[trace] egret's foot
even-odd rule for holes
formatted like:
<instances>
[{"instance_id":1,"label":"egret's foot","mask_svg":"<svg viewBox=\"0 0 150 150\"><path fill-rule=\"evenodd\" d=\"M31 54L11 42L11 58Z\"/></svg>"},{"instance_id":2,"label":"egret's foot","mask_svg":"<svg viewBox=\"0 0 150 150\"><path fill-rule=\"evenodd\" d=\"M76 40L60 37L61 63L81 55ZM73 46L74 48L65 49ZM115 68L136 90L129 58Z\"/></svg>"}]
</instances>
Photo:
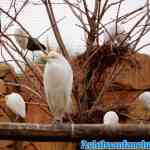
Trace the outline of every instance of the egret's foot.
<instances>
[{"instance_id":1,"label":"egret's foot","mask_svg":"<svg viewBox=\"0 0 150 150\"><path fill-rule=\"evenodd\" d=\"M70 113L68 113L69 122L72 123L73 123L72 117Z\"/></svg>"},{"instance_id":2,"label":"egret's foot","mask_svg":"<svg viewBox=\"0 0 150 150\"><path fill-rule=\"evenodd\" d=\"M60 120L55 120L52 122L52 126L57 128L61 128L63 126L63 122Z\"/></svg>"},{"instance_id":3,"label":"egret's foot","mask_svg":"<svg viewBox=\"0 0 150 150\"><path fill-rule=\"evenodd\" d=\"M69 113L65 112L62 117L62 118L67 122L73 123L73 122L72 118L71 113Z\"/></svg>"},{"instance_id":4,"label":"egret's foot","mask_svg":"<svg viewBox=\"0 0 150 150\"><path fill-rule=\"evenodd\" d=\"M16 115L15 120L14 118L13 122L17 122L19 120L20 116L18 115Z\"/></svg>"}]
</instances>

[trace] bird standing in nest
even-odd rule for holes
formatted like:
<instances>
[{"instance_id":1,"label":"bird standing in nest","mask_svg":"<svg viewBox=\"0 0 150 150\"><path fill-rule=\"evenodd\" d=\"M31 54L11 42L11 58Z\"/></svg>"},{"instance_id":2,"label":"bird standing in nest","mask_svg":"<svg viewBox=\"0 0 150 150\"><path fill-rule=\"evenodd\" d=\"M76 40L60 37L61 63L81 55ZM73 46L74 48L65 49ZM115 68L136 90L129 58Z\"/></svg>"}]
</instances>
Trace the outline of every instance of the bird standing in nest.
<instances>
[{"instance_id":1,"label":"bird standing in nest","mask_svg":"<svg viewBox=\"0 0 150 150\"><path fill-rule=\"evenodd\" d=\"M44 74L44 86L46 97L46 98L50 111L53 113L54 117L53 125L57 125L57 126L62 124L62 118L64 114L64 112L68 112L68 113L72 112L72 101L71 97L73 80L73 72L71 67L69 63L65 58L64 56L55 51L51 51L48 55L47 63L45 67Z\"/></svg>"}]
</instances>

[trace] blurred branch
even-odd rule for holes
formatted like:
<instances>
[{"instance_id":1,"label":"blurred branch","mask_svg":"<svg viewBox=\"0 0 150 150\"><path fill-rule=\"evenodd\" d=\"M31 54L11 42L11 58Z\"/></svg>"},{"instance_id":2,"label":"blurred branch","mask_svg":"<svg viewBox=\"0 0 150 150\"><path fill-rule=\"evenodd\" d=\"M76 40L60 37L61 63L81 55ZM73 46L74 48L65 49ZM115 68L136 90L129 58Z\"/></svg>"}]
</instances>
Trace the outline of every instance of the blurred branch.
<instances>
[{"instance_id":1,"label":"blurred branch","mask_svg":"<svg viewBox=\"0 0 150 150\"><path fill-rule=\"evenodd\" d=\"M131 29L128 33L124 39L120 44L119 46L120 46L126 41L124 40L128 40L127 39L130 35L136 28L143 20L146 16L146 14L145 14L141 17L140 18L136 23Z\"/></svg>"},{"instance_id":2,"label":"blurred branch","mask_svg":"<svg viewBox=\"0 0 150 150\"><path fill-rule=\"evenodd\" d=\"M118 59L114 65L110 74L108 74L108 78L107 76L104 82L104 84L98 96L97 97L95 102L92 107L90 111L92 112L94 109L95 111L96 105L97 107L99 103L100 105L103 96L104 94L110 86L112 83L112 82L117 76L121 71L123 69L124 65L121 65L120 67L119 60L121 59Z\"/></svg>"},{"instance_id":3,"label":"blurred branch","mask_svg":"<svg viewBox=\"0 0 150 150\"><path fill-rule=\"evenodd\" d=\"M6 45L2 43L2 44L7 52L15 62L22 72L31 83L33 83L33 82L25 73L23 68L22 67L19 63L19 62L15 60L15 55L14 57L12 53L11 53ZM33 84L33 85L34 85L35 84ZM35 87L36 87L36 86L35 85Z\"/></svg>"},{"instance_id":4,"label":"blurred branch","mask_svg":"<svg viewBox=\"0 0 150 150\"><path fill-rule=\"evenodd\" d=\"M14 22L17 23L18 26L30 37L31 37L33 40L40 48L43 53L47 54L39 44L39 42L38 44L36 40L34 40L34 38L32 38L33 37L31 35L24 27L20 22L16 20L16 16L14 17L13 17L4 10L5 9L0 8L0 11L10 18L12 21L11 20L10 24ZM6 31L6 29L4 29L3 33L7 32ZM15 49L16 48L15 44L13 44L11 45L14 45ZM12 43L12 41L9 37L9 39L11 42ZM27 62L26 59L25 61ZM18 52L20 52L19 50ZM7 38L7 35L6 36Z\"/></svg>"},{"instance_id":5,"label":"blurred branch","mask_svg":"<svg viewBox=\"0 0 150 150\"><path fill-rule=\"evenodd\" d=\"M116 19L116 33L117 31L117 25L120 12L121 5L123 1L121 0L120 0L118 6L117 14Z\"/></svg>"},{"instance_id":6,"label":"blurred branch","mask_svg":"<svg viewBox=\"0 0 150 150\"><path fill-rule=\"evenodd\" d=\"M11 17L11 20L9 24L4 28L3 32L5 33L12 24L14 21L15 20L16 20L17 17L25 7L27 4L29 0L25 0L25 1L21 7L18 11L19 12L16 12L14 17L12 17ZM9 10L6 12L7 11L3 12L5 11L1 8L1 10L3 13L9 17L12 15L7 15L9 14ZM12 18L13 18L14 18L13 20ZM3 11L2 11L2 10L3 10Z\"/></svg>"},{"instance_id":7,"label":"blurred branch","mask_svg":"<svg viewBox=\"0 0 150 150\"><path fill-rule=\"evenodd\" d=\"M33 0L32 2L31 0L27 3L29 3L36 6L41 5L43 5L43 1L42 3L40 0L36 2ZM51 4L56 5L66 5L66 3L62 2L51 2ZM22 0L18 0L20 1L16 1L21 3L25 1ZM76 5L76 3L72 3L75 5Z\"/></svg>"},{"instance_id":8,"label":"blurred branch","mask_svg":"<svg viewBox=\"0 0 150 150\"><path fill-rule=\"evenodd\" d=\"M49 16L49 20L52 26L53 31L55 35L55 37L61 50L63 54L66 58L69 58L69 55L65 46L63 40L59 31L55 17L53 11L52 5L50 0L45 0L47 1L43 1L44 4L46 8L48 16ZM53 26L54 25L56 26Z\"/></svg>"},{"instance_id":9,"label":"blurred branch","mask_svg":"<svg viewBox=\"0 0 150 150\"><path fill-rule=\"evenodd\" d=\"M41 99L42 99L41 95L34 90L35 89L32 89L26 85L21 84L12 82L5 82L6 85L16 86L24 88L37 96Z\"/></svg>"},{"instance_id":10,"label":"blurred branch","mask_svg":"<svg viewBox=\"0 0 150 150\"><path fill-rule=\"evenodd\" d=\"M150 46L150 43L147 43L143 45L136 50L137 51L139 51L144 48L148 46Z\"/></svg>"},{"instance_id":11,"label":"blurred branch","mask_svg":"<svg viewBox=\"0 0 150 150\"><path fill-rule=\"evenodd\" d=\"M128 21L124 21L127 20L128 17L132 17L132 15L134 15L135 14L135 16L133 16L133 17L139 16L140 14L145 13L146 10L143 9L147 8L147 5L144 5L130 12L129 12L119 17L118 19L118 22L123 21L123 22L128 22ZM107 23L104 24L105 27L107 25L111 23L116 22L116 18L110 21L108 21ZM141 11L144 10L143 12ZM130 20L130 18L129 19ZM137 14L136 14L137 13ZM101 28L100 28L101 29Z\"/></svg>"},{"instance_id":12,"label":"blurred branch","mask_svg":"<svg viewBox=\"0 0 150 150\"><path fill-rule=\"evenodd\" d=\"M15 58L11 52L10 52L8 47L3 43L2 44L6 51L11 57L15 62L23 73L25 74L25 73L22 67L17 60L16 62L15 59Z\"/></svg>"},{"instance_id":13,"label":"blurred branch","mask_svg":"<svg viewBox=\"0 0 150 150\"><path fill-rule=\"evenodd\" d=\"M2 26L2 14L0 10L0 44L1 42L1 38Z\"/></svg>"},{"instance_id":14,"label":"blurred branch","mask_svg":"<svg viewBox=\"0 0 150 150\"><path fill-rule=\"evenodd\" d=\"M100 20L101 20L103 16L106 11L106 7L108 3L109 0L105 0L104 4L102 8L100 16Z\"/></svg>"},{"instance_id":15,"label":"blurred branch","mask_svg":"<svg viewBox=\"0 0 150 150\"><path fill-rule=\"evenodd\" d=\"M149 0L147 0L147 10L146 15L147 17L144 25L141 31L141 32L135 42L133 46L133 49L136 49L136 47L140 41L143 37L144 36L144 32L145 32L148 26L150 19L150 17L149 12L150 14L149 9ZM143 19L144 19L144 18L143 17Z\"/></svg>"},{"instance_id":16,"label":"blurred branch","mask_svg":"<svg viewBox=\"0 0 150 150\"><path fill-rule=\"evenodd\" d=\"M88 22L91 27L92 24L91 19L89 13L88 7L86 1L87 0L83 0L83 4L84 6L85 12Z\"/></svg>"},{"instance_id":17,"label":"blurred branch","mask_svg":"<svg viewBox=\"0 0 150 150\"><path fill-rule=\"evenodd\" d=\"M125 0L119 0L119 1L111 3L108 5L107 6L106 8L105 6L105 12L108 11L109 7L110 9L111 7L119 4L120 6L120 3L124 2L122 1L127 1Z\"/></svg>"},{"instance_id":18,"label":"blurred branch","mask_svg":"<svg viewBox=\"0 0 150 150\"><path fill-rule=\"evenodd\" d=\"M41 77L40 79L38 75L36 71L35 73L35 71L31 66L26 59L19 50L14 43L9 37L2 33L3 36L14 46L17 52L25 62L26 64L30 69L33 73L34 75L37 79L41 85L42 86L43 86L43 82L41 81ZM10 53L12 52L7 51L12 58L14 59L15 57ZM19 67L20 67L20 64L17 62L16 62ZM23 72L24 72L24 71L23 70Z\"/></svg>"},{"instance_id":19,"label":"blurred branch","mask_svg":"<svg viewBox=\"0 0 150 150\"><path fill-rule=\"evenodd\" d=\"M49 31L52 27L53 26L54 26L60 22L66 18L67 17L64 17L60 19L56 22L57 23L52 25L52 26L46 29L37 37L38 39L42 37L45 33Z\"/></svg>"},{"instance_id":20,"label":"blurred branch","mask_svg":"<svg viewBox=\"0 0 150 150\"><path fill-rule=\"evenodd\" d=\"M81 23L83 27L81 28L83 28L85 32L89 33L88 28L87 28L82 16L82 12L83 11L79 10L80 15L77 15L79 14L75 11L74 7L75 8L73 4L71 4L68 0L64 0L68 5L70 8L72 12L80 22ZM77 26L82 27L80 25ZM79 7L78 6L78 8L79 8Z\"/></svg>"}]
</instances>

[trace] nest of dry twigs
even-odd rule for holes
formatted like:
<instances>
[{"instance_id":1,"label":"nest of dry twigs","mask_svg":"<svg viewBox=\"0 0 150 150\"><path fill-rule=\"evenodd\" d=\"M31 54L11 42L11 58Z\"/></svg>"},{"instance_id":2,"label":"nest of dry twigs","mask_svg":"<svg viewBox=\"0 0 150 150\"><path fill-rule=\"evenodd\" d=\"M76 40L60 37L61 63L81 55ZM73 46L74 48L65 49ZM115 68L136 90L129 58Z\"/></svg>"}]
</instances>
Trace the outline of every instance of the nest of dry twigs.
<instances>
[{"instance_id":1,"label":"nest of dry twigs","mask_svg":"<svg viewBox=\"0 0 150 150\"><path fill-rule=\"evenodd\" d=\"M106 97L103 95L107 95L107 92L112 91L113 86L114 85L110 84L106 86L106 81L107 79L112 81L121 71L122 65L120 68L120 64L123 62L127 63L133 68L139 66L140 68L140 64L137 63L136 59L133 59L132 56L135 53L128 47L113 47L110 43L105 45L101 47L95 47L90 51L88 51L74 59L71 62L74 72L74 86L73 91L74 95L78 101L78 104L81 103L81 113L79 116L75 114L73 116L73 120L76 122L97 123L101 122L102 124L102 119L104 115L107 111L112 110L116 111L120 117L121 121L122 122L126 122L128 120L133 120L136 122L138 122L134 120L137 120L129 116L128 115L130 111L130 105L129 101L126 103L120 101L112 100L108 103L106 103L103 97ZM132 98L134 102L135 98L136 99L137 94ZM117 89L113 89L114 91ZM117 96L115 97L119 97L119 95ZM97 99L100 98L99 100ZM100 102L95 102L98 101Z\"/></svg>"}]
</instances>

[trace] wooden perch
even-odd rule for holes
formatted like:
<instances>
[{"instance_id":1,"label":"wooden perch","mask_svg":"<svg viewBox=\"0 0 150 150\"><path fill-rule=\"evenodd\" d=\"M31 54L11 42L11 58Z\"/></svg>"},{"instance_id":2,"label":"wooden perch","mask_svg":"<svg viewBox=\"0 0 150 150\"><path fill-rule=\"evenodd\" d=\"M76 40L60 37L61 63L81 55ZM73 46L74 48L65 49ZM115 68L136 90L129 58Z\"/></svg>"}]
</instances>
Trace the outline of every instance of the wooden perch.
<instances>
[{"instance_id":1,"label":"wooden perch","mask_svg":"<svg viewBox=\"0 0 150 150\"><path fill-rule=\"evenodd\" d=\"M109 140L114 141L126 139L127 140L139 140L143 139L147 140L150 139L150 125L146 124L147 125L139 124L121 124L115 127L102 125L103 124L65 124L58 128L55 127L50 124L41 124L21 123L0 123L0 140L5 140L3 139L11 140L15 140L36 141L67 141L76 142L86 138L90 139Z\"/></svg>"}]
</instances>

